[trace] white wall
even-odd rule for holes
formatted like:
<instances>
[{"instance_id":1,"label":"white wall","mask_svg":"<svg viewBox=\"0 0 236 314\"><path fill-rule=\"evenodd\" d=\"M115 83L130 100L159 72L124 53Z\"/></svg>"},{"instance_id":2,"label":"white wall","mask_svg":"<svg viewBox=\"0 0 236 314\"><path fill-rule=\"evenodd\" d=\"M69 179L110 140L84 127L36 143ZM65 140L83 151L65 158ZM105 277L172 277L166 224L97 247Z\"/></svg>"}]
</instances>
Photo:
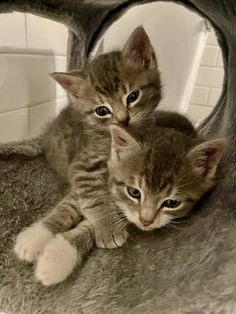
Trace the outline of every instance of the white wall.
<instances>
[{"instance_id":1,"label":"white wall","mask_svg":"<svg viewBox=\"0 0 236 314\"><path fill-rule=\"evenodd\" d=\"M0 15L0 123L0 142L4 142L18 140L38 135L47 121L55 117L56 112L60 106L65 100L65 92L49 77L49 73L56 71L64 71L66 67L67 28L61 24L29 14L17 13Z\"/></svg>"},{"instance_id":2,"label":"white wall","mask_svg":"<svg viewBox=\"0 0 236 314\"><path fill-rule=\"evenodd\" d=\"M54 71L64 71L66 67L67 28L61 24L29 14L13 13L13 14L0 14L0 142L19 140L38 135L47 121L52 120L66 103L65 92L48 75ZM210 32L204 52L203 51L206 39L203 30L204 24L201 18L182 7L173 4L154 3L149 5L135 7L130 10L118 21L112 25L105 35L105 51L123 46L133 29L137 26L143 24L150 37L157 54L164 84L165 97L163 103L164 107L168 109L180 109L187 112L190 118L197 123L208 114L215 103L221 91L223 72L221 56L214 34ZM196 84L194 89L195 79L196 75Z\"/></svg>"},{"instance_id":3,"label":"white wall","mask_svg":"<svg viewBox=\"0 0 236 314\"><path fill-rule=\"evenodd\" d=\"M188 110L187 114L195 123L199 123L201 121L209 114L219 98L222 90L223 77L224 73L223 66L221 51L218 45L216 37L213 31L210 31L204 48L204 52L201 59L200 64L197 75L195 85Z\"/></svg>"}]
</instances>

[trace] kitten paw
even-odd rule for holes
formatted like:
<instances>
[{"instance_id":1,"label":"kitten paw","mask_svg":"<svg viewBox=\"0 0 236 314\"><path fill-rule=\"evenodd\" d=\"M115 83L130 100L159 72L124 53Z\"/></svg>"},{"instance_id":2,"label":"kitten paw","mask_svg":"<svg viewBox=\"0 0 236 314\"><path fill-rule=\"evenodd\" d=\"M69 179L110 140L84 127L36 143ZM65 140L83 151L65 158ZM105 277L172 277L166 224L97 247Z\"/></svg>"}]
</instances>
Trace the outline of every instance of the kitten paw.
<instances>
[{"instance_id":1,"label":"kitten paw","mask_svg":"<svg viewBox=\"0 0 236 314\"><path fill-rule=\"evenodd\" d=\"M44 248L47 243L52 239L54 235L53 234L47 227L43 226L43 224L39 222L40 223L36 223L22 231L17 237L16 243L14 249L15 253L19 259L25 260L29 262L32 262L36 260L43 251Z\"/></svg>"},{"instance_id":2,"label":"kitten paw","mask_svg":"<svg viewBox=\"0 0 236 314\"><path fill-rule=\"evenodd\" d=\"M129 236L129 234L127 230L123 230L122 232L118 232L110 234L106 234L106 235L98 233L94 233L96 234L96 238L95 243L96 241L96 246L103 249L112 249L121 247L127 240Z\"/></svg>"},{"instance_id":3,"label":"kitten paw","mask_svg":"<svg viewBox=\"0 0 236 314\"><path fill-rule=\"evenodd\" d=\"M55 238L50 241L45 247L43 253L39 258L37 263L35 275L38 280L44 285L47 286L59 283L66 279L73 270L78 261L76 249L66 240L62 236L58 234Z\"/></svg>"}]
</instances>

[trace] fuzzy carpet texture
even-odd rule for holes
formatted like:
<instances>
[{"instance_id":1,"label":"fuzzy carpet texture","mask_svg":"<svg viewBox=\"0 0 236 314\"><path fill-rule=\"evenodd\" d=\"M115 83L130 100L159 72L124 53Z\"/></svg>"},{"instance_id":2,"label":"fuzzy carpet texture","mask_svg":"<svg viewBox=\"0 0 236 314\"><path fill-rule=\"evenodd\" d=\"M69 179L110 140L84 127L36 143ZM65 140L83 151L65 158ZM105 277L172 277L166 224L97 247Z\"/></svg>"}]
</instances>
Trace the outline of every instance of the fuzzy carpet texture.
<instances>
[{"instance_id":1,"label":"fuzzy carpet texture","mask_svg":"<svg viewBox=\"0 0 236 314\"><path fill-rule=\"evenodd\" d=\"M82 269L77 271L62 284L47 288L36 282L33 275L33 267L17 260L12 252L15 237L23 227L30 224L63 197L67 188L49 168L41 151L40 140L34 140L0 145L0 311L9 314L98 314L103 313L110 314L141 313L180 314L184 313L211 314L236 313L236 141L234 135L236 131L236 111L234 107L236 103L236 0L219 1L215 0L185 0L173 2L184 5L209 19L214 27L223 52L225 75L223 92L213 112L200 126L200 131L207 136L228 136L231 144L221 166L219 174L219 182L215 190L202 201L200 208L189 220L176 229L162 230L151 233L135 233L128 243L121 249L106 251L95 249ZM112 23L132 5L152 1L96 0L1 0L0 5L0 12L10 12L14 10L33 13L65 23L71 28L68 52L68 68L74 68L83 64L98 39L108 27Z\"/></svg>"}]
</instances>

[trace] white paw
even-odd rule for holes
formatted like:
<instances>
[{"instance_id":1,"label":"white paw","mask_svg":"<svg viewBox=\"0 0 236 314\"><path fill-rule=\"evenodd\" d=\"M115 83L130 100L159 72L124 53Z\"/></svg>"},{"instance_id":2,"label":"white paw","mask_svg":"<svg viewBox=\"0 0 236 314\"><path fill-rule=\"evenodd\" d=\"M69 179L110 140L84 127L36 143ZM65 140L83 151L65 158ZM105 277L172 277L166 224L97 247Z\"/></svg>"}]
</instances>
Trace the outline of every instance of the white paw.
<instances>
[{"instance_id":1,"label":"white paw","mask_svg":"<svg viewBox=\"0 0 236 314\"><path fill-rule=\"evenodd\" d=\"M15 252L19 259L26 260L26 261L31 262L35 261L43 251L43 250L45 246L53 237L54 236L52 232L42 224L43 223L38 222L27 228L20 233L17 237L16 243L14 249Z\"/></svg>"},{"instance_id":2,"label":"white paw","mask_svg":"<svg viewBox=\"0 0 236 314\"><path fill-rule=\"evenodd\" d=\"M66 240L59 234L45 246L43 253L39 258L37 263L35 275L38 280L44 285L47 286L59 283L66 279L73 270L77 262L77 252L75 248Z\"/></svg>"}]
</instances>

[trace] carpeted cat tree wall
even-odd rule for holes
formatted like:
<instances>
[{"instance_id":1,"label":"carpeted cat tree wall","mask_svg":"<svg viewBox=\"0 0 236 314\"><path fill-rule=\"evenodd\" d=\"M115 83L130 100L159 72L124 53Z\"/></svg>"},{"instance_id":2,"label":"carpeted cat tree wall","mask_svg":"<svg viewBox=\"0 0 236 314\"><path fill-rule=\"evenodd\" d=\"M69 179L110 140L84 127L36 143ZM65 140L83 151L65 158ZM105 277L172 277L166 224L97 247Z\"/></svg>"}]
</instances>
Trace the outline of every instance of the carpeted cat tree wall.
<instances>
[{"instance_id":1,"label":"carpeted cat tree wall","mask_svg":"<svg viewBox=\"0 0 236 314\"><path fill-rule=\"evenodd\" d=\"M230 138L229 150L222 163L219 175L219 183L216 188L201 205L201 210L178 229L160 230L156 232L135 234L126 246L120 249L107 251L95 249L82 269L76 271L65 283L47 288L36 282L33 275L33 267L17 260L12 252L14 237L25 226L30 224L63 196L67 188L49 168L41 152L40 141L36 140L0 145L0 311L9 314L69 314L80 313L91 314L104 313L108 314L145 313L150 314L209 313L236 313L236 136L236 0L185 0L173 2L184 5L209 19L215 28L223 52L225 73L223 92L215 109L200 127L203 133L211 137L226 135ZM152 1L96 0L2 0L0 4L0 12L4 13L14 11L29 12L56 20L66 24L71 29L68 50L68 68L75 68L81 66L98 39L112 22L116 20L129 6Z\"/></svg>"}]
</instances>

